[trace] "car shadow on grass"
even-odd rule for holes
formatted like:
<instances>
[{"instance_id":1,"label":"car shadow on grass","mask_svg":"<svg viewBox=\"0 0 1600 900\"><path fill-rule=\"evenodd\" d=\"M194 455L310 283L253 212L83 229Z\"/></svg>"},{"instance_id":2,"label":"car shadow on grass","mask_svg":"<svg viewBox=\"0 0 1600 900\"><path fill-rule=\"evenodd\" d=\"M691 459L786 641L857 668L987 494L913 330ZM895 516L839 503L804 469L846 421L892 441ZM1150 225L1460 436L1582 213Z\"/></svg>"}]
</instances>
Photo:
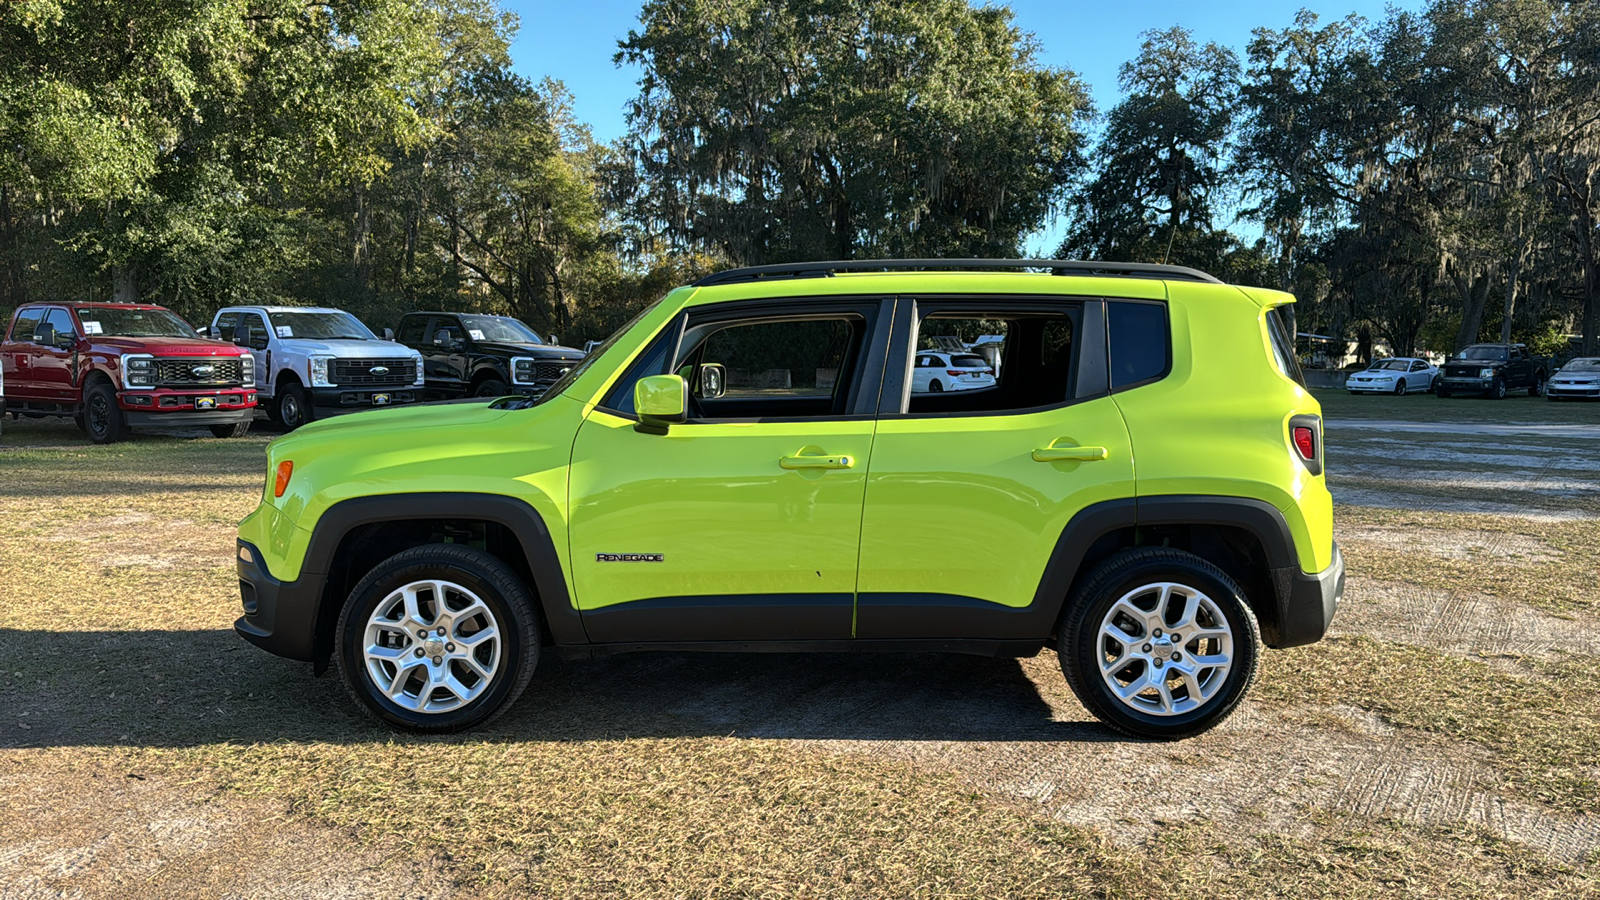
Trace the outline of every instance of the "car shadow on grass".
<instances>
[{"instance_id":1,"label":"car shadow on grass","mask_svg":"<svg viewBox=\"0 0 1600 900\"><path fill-rule=\"evenodd\" d=\"M0 748L84 746L184 747L220 743L422 741L455 740L519 742L734 736L754 739L1096 742L1128 740L1091 721L1061 721L1017 660L945 654L725 654L645 653L565 663L548 651L525 694L510 711L487 728L458 737L410 737L360 715L334 672L316 679L309 664L286 661L252 648L229 630L72 632L0 630ZM1067 693L1065 717L1088 719Z\"/></svg>"}]
</instances>

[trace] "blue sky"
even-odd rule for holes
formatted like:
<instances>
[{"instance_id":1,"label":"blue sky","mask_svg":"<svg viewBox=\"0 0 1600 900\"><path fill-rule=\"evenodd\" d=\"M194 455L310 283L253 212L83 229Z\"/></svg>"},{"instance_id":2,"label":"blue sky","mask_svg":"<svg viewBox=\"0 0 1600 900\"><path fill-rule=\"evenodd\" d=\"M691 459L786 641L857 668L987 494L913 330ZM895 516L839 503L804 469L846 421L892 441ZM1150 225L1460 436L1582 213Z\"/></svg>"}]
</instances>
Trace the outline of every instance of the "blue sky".
<instances>
[{"instance_id":1,"label":"blue sky","mask_svg":"<svg viewBox=\"0 0 1600 900\"><path fill-rule=\"evenodd\" d=\"M1415 10L1424 7L1424 0L1340 0L1200 2L1193 0L1105 0L1095 3L1072 3L1059 0L1012 0L1015 24L1039 38L1043 64L1073 68L1090 86L1098 109L1107 110L1118 100L1117 73L1120 65L1138 53L1141 32L1177 24L1192 30L1199 41L1217 41L1242 53L1254 27L1288 27L1299 8L1310 8L1326 22L1355 12L1375 22L1383 18L1386 5ZM612 64L617 42L638 26L639 0L580 0L571 3L542 0L502 0L503 6L521 16L521 28L511 50L515 70L535 81L548 75L562 80L574 95L577 116L591 125L595 138L607 143L625 133L625 104L636 94L637 70ZM1056 240L1048 228L1029 249L1048 252Z\"/></svg>"}]
</instances>

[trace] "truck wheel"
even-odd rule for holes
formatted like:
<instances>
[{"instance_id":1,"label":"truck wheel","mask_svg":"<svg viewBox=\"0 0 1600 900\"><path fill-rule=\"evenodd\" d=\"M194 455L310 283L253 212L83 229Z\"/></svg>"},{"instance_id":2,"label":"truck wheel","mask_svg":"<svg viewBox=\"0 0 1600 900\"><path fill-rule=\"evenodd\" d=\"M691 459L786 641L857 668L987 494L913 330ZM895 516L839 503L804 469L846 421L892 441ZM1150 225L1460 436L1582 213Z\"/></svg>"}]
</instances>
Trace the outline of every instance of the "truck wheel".
<instances>
[{"instance_id":1,"label":"truck wheel","mask_svg":"<svg viewBox=\"0 0 1600 900\"><path fill-rule=\"evenodd\" d=\"M539 658L540 642L533 597L516 574L497 558L471 547L434 543L404 551L376 565L352 591L340 615L335 636L336 663L345 688L367 713L399 728L419 732L452 732L484 724L508 708L528 685Z\"/></svg>"},{"instance_id":2,"label":"truck wheel","mask_svg":"<svg viewBox=\"0 0 1600 900\"><path fill-rule=\"evenodd\" d=\"M218 424L209 426L211 433L218 438L234 438L241 437L248 433L251 426L249 421L230 424Z\"/></svg>"},{"instance_id":3,"label":"truck wheel","mask_svg":"<svg viewBox=\"0 0 1600 900\"><path fill-rule=\"evenodd\" d=\"M1507 394L1507 390L1506 385L1503 379L1496 379L1490 392L1491 399L1500 400L1505 398Z\"/></svg>"},{"instance_id":4,"label":"truck wheel","mask_svg":"<svg viewBox=\"0 0 1600 900\"><path fill-rule=\"evenodd\" d=\"M1237 707L1256 678L1259 653L1259 624L1237 585L1217 567L1192 553L1164 548L1149 548L1120 552L1097 566L1071 595L1059 634L1058 653L1067 681L1086 708L1112 728L1133 735L1161 739L1187 738L1216 726Z\"/></svg>"},{"instance_id":5,"label":"truck wheel","mask_svg":"<svg viewBox=\"0 0 1600 900\"><path fill-rule=\"evenodd\" d=\"M82 417L82 428L91 441L98 444L109 444L125 439L129 429L124 415L118 405L115 387L104 381L97 381L85 392L84 409Z\"/></svg>"},{"instance_id":6,"label":"truck wheel","mask_svg":"<svg viewBox=\"0 0 1600 900\"><path fill-rule=\"evenodd\" d=\"M1533 397L1539 397L1545 393L1545 377L1541 374L1536 374L1534 382L1528 389L1528 396Z\"/></svg>"},{"instance_id":7,"label":"truck wheel","mask_svg":"<svg viewBox=\"0 0 1600 900\"><path fill-rule=\"evenodd\" d=\"M303 387L294 383L289 383L282 386L276 402L276 419L287 432L313 421L314 416L309 399Z\"/></svg>"},{"instance_id":8,"label":"truck wheel","mask_svg":"<svg viewBox=\"0 0 1600 900\"><path fill-rule=\"evenodd\" d=\"M501 380L492 378L481 383L475 391L474 396L479 398L490 397L499 397L508 395L510 392L506 383Z\"/></svg>"}]
</instances>

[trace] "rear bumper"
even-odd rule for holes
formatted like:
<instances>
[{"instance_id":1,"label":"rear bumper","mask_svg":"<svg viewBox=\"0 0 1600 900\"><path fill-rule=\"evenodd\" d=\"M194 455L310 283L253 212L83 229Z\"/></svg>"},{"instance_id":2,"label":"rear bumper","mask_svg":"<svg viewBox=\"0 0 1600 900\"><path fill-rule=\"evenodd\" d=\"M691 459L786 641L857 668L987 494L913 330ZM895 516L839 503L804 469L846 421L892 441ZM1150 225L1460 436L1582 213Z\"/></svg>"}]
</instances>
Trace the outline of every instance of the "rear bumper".
<instances>
[{"instance_id":1,"label":"rear bumper","mask_svg":"<svg viewBox=\"0 0 1600 900\"><path fill-rule=\"evenodd\" d=\"M294 660L312 661L314 653L314 639L321 592L320 578L302 577L296 581L284 582L273 578L262 563L260 551L247 541L239 540L236 563L244 615L235 621L234 630L249 642L273 654Z\"/></svg>"},{"instance_id":2,"label":"rear bumper","mask_svg":"<svg viewBox=\"0 0 1600 900\"><path fill-rule=\"evenodd\" d=\"M400 387L366 386L356 387L319 387L307 389L313 407L319 410L361 410L413 403L422 399L422 389L411 385ZM385 402L374 402L375 395L387 398Z\"/></svg>"},{"instance_id":3,"label":"rear bumper","mask_svg":"<svg viewBox=\"0 0 1600 900\"><path fill-rule=\"evenodd\" d=\"M1335 542L1332 560L1328 568L1319 573L1305 573L1294 568L1277 570L1277 632L1268 643L1277 649L1314 643L1324 637L1341 601L1345 583L1345 566L1341 552Z\"/></svg>"}]
</instances>

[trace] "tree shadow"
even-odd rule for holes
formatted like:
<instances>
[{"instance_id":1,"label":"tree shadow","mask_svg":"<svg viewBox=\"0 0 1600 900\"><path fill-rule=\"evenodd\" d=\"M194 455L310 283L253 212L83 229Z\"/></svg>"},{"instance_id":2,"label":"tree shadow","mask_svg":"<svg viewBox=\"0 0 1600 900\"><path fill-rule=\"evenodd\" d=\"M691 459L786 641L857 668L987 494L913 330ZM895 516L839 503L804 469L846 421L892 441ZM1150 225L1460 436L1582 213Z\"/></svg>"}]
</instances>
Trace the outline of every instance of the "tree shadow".
<instances>
[{"instance_id":1,"label":"tree shadow","mask_svg":"<svg viewBox=\"0 0 1600 900\"><path fill-rule=\"evenodd\" d=\"M724 736L758 739L1096 742L1128 740L1093 722L1061 722L1017 661L948 654L729 654L643 653L598 660L561 662L548 650L526 693L508 713L486 729L451 738L411 737L361 715L334 673L315 679L309 665L276 658L247 644L229 630L68 632L0 630L0 748L91 746L185 747L217 743L423 741L454 740L521 742Z\"/></svg>"}]
</instances>

